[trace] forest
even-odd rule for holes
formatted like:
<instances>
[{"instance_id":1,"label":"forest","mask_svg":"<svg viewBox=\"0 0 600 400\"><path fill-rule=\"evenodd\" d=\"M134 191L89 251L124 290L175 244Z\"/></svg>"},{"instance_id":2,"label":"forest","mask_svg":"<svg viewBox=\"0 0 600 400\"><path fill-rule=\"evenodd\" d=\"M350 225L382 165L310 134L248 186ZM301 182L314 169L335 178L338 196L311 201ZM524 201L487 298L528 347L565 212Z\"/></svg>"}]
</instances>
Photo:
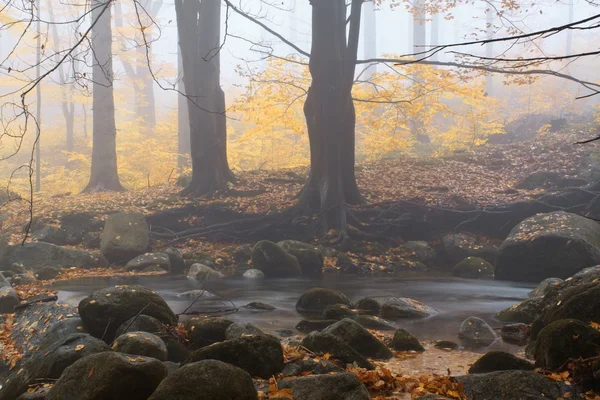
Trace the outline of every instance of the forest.
<instances>
[{"instance_id":1,"label":"forest","mask_svg":"<svg viewBox=\"0 0 600 400\"><path fill-rule=\"evenodd\" d=\"M533 400L600 399L600 70L600 2L589 0L0 0L0 400L406 400Z\"/></svg>"}]
</instances>

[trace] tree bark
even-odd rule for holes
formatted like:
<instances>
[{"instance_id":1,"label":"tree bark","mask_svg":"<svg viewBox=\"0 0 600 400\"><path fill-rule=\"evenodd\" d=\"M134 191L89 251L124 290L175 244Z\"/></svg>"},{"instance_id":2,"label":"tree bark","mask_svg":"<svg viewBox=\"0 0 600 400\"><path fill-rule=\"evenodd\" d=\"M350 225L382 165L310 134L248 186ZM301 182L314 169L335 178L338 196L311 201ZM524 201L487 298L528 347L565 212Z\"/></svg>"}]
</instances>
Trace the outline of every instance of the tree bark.
<instances>
[{"instance_id":1,"label":"tree bark","mask_svg":"<svg viewBox=\"0 0 600 400\"><path fill-rule=\"evenodd\" d=\"M111 13L110 7L113 0L92 0L92 21L97 21L92 30L93 64L93 145L90 181L82 192L117 191L125 190L119 180L117 169L115 112L113 90L112 44Z\"/></svg>"},{"instance_id":2,"label":"tree bark","mask_svg":"<svg viewBox=\"0 0 600 400\"><path fill-rule=\"evenodd\" d=\"M180 46L182 55L183 77L187 99L190 134L190 142L192 165L192 178L190 184L182 193L199 195L206 194L225 188L232 175L227 163L226 150L226 128L224 95L220 87L220 0L176 0L175 4L176 8Z\"/></svg>"},{"instance_id":3,"label":"tree bark","mask_svg":"<svg viewBox=\"0 0 600 400\"><path fill-rule=\"evenodd\" d=\"M148 56L152 54L152 37L150 33L145 33L148 45L148 49L143 45L137 47L136 50L138 63L136 77L138 83L134 84L135 88L136 115L138 119L138 127L140 134L147 136L154 134L156 124L156 111L154 91L154 81L149 69L149 63ZM147 49L148 55L146 54Z\"/></svg>"},{"instance_id":4,"label":"tree bark","mask_svg":"<svg viewBox=\"0 0 600 400\"><path fill-rule=\"evenodd\" d=\"M179 92L178 95L178 142L178 167L181 171L184 166L189 166L185 156L191 152L190 145L190 136L189 127L190 127L188 115L187 103L187 99L185 96L185 86L183 83L183 69L181 55L181 49L178 45L178 73L179 79L177 87Z\"/></svg>"},{"instance_id":5,"label":"tree bark","mask_svg":"<svg viewBox=\"0 0 600 400\"><path fill-rule=\"evenodd\" d=\"M346 204L356 204L362 201L355 177L355 110L351 94L354 77L360 26L360 17L362 0L352 0L349 36L346 40L346 9L344 0L312 0L312 45L309 65L312 81L304 107L311 150L311 167L309 179L300 195L300 204L320 211L324 230L335 229L344 232L347 225Z\"/></svg>"}]
</instances>

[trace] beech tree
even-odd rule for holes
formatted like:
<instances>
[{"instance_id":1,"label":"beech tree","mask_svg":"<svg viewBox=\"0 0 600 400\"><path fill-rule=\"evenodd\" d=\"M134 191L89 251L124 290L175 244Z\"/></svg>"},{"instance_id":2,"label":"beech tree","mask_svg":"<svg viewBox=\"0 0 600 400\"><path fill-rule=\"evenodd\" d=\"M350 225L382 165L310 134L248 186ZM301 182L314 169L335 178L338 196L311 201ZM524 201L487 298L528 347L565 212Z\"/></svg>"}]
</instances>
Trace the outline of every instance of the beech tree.
<instances>
[{"instance_id":1,"label":"beech tree","mask_svg":"<svg viewBox=\"0 0 600 400\"><path fill-rule=\"evenodd\" d=\"M112 51L111 6L114 0L91 0L93 25L91 37L93 60L92 72L93 76L93 145L90 181L82 192L117 191L125 190L120 182L117 170L115 111L113 92L113 82L114 78L112 62Z\"/></svg>"},{"instance_id":2,"label":"beech tree","mask_svg":"<svg viewBox=\"0 0 600 400\"><path fill-rule=\"evenodd\" d=\"M175 4L183 73L183 79L188 108L192 170L192 177L189 185L182 194L209 194L226 186L227 182L233 179L227 160L226 135L225 95L220 86L220 38L221 4L220 0L176 0Z\"/></svg>"}]
</instances>

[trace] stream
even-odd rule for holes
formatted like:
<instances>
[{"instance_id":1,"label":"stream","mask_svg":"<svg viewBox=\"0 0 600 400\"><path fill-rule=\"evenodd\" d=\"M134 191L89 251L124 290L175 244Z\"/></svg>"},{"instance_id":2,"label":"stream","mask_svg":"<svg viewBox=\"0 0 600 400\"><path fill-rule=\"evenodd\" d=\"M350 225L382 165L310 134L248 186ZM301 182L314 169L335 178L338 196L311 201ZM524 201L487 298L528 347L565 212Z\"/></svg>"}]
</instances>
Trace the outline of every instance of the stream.
<instances>
[{"instance_id":1,"label":"stream","mask_svg":"<svg viewBox=\"0 0 600 400\"><path fill-rule=\"evenodd\" d=\"M176 313L182 313L197 297L182 298L177 295L191 290L206 289L218 295L207 294L197 301L188 311L214 311L225 308L239 307L239 311L226 316L236 322L250 322L267 333L272 333L276 330L287 329L295 331L295 326L303 317L295 311L295 303L304 291L313 287L323 287L341 291L354 302L363 297L376 297L383 303L390 296L412 298L435 308L440 312L435 316L424 319L396 321L396 325L406 329L421 340L447 340L456 341L461 322L467 317L474 316L482 318L495 329L502 325L493 319L495 313L526 298L533 285L521 283L487 280L469 280L446 276L368 277L325 275L321 280L283 279L247 280L243 278L231 277L212 282L208 285L189 280L185 277L164 276L136 276L83 279L71 281L55 282L53 288L58 291L58 302L77 306L80 300L97 289L120 284L135 284L149 287L161 295ZM265 312L252 311L242 307L250 302L264 302L277 308L273 311ZM511 350L511 345L499 344L505 350Z\"/></svg>"}]
</instances>

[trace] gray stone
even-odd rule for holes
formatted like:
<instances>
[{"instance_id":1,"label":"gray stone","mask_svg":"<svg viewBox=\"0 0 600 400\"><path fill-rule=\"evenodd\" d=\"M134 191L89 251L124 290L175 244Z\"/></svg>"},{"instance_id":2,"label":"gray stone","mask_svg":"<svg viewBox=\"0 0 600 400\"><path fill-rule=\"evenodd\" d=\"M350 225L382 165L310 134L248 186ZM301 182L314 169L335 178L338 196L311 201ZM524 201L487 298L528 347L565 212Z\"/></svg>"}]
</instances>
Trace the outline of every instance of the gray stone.
<instances>
[{"instance_id":1,"label":"gray stone","mask_svg":"<svg viewBox=\"0 0 600 400\"><path fill-rule=\"evenodd\" d=\"M397 298L391 297L382 305L381 312L381 317L388 319L423 318L432 316L438 313L435 309L415 300L407 298Z\"/></svg>"},{"instance_id":2,"label":"gray stone","mask_svg":"<svg viewBox=\"0 0 600 400\"><path fill-rule=\"evenodd\" d=\"M397 329L396 325L393 322L385 320L385 319L370 315L360 315L356 317L355 316L354 321L355 321L364 327L368 329L379 330L393 330Z\"/></svg>"},{"instance_id":3,"label":"gray stone","mask_svg":"<svg viewBox=\"0 0 600 400\"><path fill-rule=\"evenodd\" d=\"M340 338L331 334L313 331L302 340L302 346L315 353L320 354L324 354L329 353L334 358L346 364L351 364L356 363L359 367L371 370L375 369L374 365L372 364L364 357Z\"/></svg>"},{"instance_id":4,"label":"gray stone","mask_svg":"<svg viewBox=\"0 0 600 400\"><path fill-rule=\"evenodd\" d=\"M367 297L359 300L354 306L355 310L356 308L360 314L367 314L375 316L379 316L381 311L381 304L374 298Z\"/></svg>"},{"instance_id":5,"label":"gray stone","mask_svg":"<svg viewBox=\"0 0 600 400\"><path fill-rule=\"evenodd\" d=\"M243 277L247 279L261 279L265 277L265 274L261 271L257 269L248 269L243 273Z\"/></svg>"},{"instance_id":6,"label":"gray stone","mask_svg":"<svg viewBox=\"0 0 600 400\"><path fill-rule=\"evenodd\" d=\"M467 257L455 266L452 271L452 275L464 278L480 279L489 278L493 277L494 273L494 268L492 264L481 258L477 257Z\"/></svg>"},{"instance_id":7,"label":"gray stone","mask_svg":"<svg viewBox=\"0 0 600 400\"><path fill-rule=\"evenodd\" d=\"M252 324L248 323L243 324L233 323L226 329L225 334L226 339L230 340L239 338L243 336L258 335L265 334L261 330Z\"/></svg>"},{"instance_id":8,"label":"gray stone","mask_svg":"<svg viewBox=\"0 0 600 400\"><path fill-rule=\"evenodd\" d=\"M536 297L543 297L548 291L557 286L565 280L558 278L545 278L538 286L538 287L529 293L529 297L535 298Z\"/></svg>"},{"instance_id":9,"label":"gray stone","mask_svg":"<svg viewBox=\"0 0 600 400\"><path fill-rule=\"evenodd\" d=\"M252 311L272 311L276 309L277 308L273 306L265 303L259 302L252 302L243 307Z\"/></svg>"},{"instance_id":10,"label":"gray stone","mask_svg":"<svg viewBox=\"0 0 600 400\"><path fill-rule=\"evenodd\" d=\"M297 258L289 254L275 243L264 240L259 242L254 246L251 257L254 267L261 270L267 277L292 277L301 275L302 270Z\"/></svg>"},{"instance_id":11,"label":"gray stone","mask_svg":"<svg viewBox=\"0 0 600 400\"><path fill-rule=\"evenodd\" d=\"M500 334L504 342L511 343L521 345L525 344L529 338L529 325L522 323L518 323L516 324L509 324L502 327Z\"/></svg>"},{"instance_id":12,"label":"gray stone","mask_svg":"<svg viewBox=\"0 0 600 400\"><path fill-rule=\"evenodd\" d=\"M195 263L191 265L187 275L187 278L194 281L203 282L207 282L224 278L223 274L212 269L212 268L200 263Z\"/></svg>"},{"instance_id":13,"label":"gray stone","mask_svg":"<svg viewBox=\"0 0 600 400\"><path fill-rule=\"evenodd\" d=\"M169 256L167 253L146 253L135 258L131 260L124 266L127 271L140 271L145 269L149 267L157 267L162 270L168 271L171 267Z\"/></svg>"},{"instance_id":14,"label":"gray stone","mask_svg":"<svg viewBox=\"0 0 600 400\"><path fill-rule=\"evenodd\" d=\"M60 274L61 270L57 268L51 267L46 267L41 269L35 273L35 277L40 280L51 280L55 278Z\"/></svg>"},{"instance_id":15,"label":"gray stone","mask_svg":"<svg viewBox=\"0 0 600 400\"><path fill-rule=\"evenodd\" d=\"M533 298L527 299L508 308L500 311L494 317L500 321L507 322L516 322L530 324L542 314L544 306L543 298L535 297Z\"/></svg>"},{"instance_id":16,"label":"gray stone","mask_svg":"<svg viewBox=\"0 0 600 400\"><path fill-rule=\"evenodd\" d=\"M379 359L388 359L393 357L393 353L380 341L361 325L350 319L346 318L324 329L322 333L337 336L363 356Z\"/></svg>"},{"instance_id":17,"label":"gray stone","mask_svg":"<svg viewBox=\"0 0 600 400\"><path fill-rule=\"evenodd\" d=\"M479 238L463 233L448 234L442 238L442 252L444 257L451 267L468 257L480 257L493 264L494 264L499 250L494 246L484 242Z\"/></svg>"},{"instance_id":18,"label":"gray stone","mask_svg":"<svg viewBox=\"0 0 600 400\"><path fill-rule=\"evenodd\" d=\"M106 220L102 234L100 248L101 252L106 259L112 263L119 263L123 264L144 253L149 249L149 227L144 216L139 213L120 213L111 216Z\"/></svg>"},{"instance_id":19,"label":"gray stone","mask_svg":"<svg viewBox=\"0 0 600 400\"><path fill-rule=\"evenodd\" d=\"M423 241L410 241L405 243L398 248L402 251L402 256L419 261L426 264L432 261L436 256L436 252L427 242Z\"/></svg>"},{"instance_id":20,"label":"gray stone","mask_svg":"<svg viewBox=\"0 0 600 400\"><path fill-rule=\"evenodd\" d=\"M20 302L18 295L12 287L8 286L0 287L0 314L14 313L14 307L18 305Z\"/></svg>"},{"instance_id":21,"label":"gray stone","mask_svg":"<svg viewBox=\"0 0 600 400\"><path fill-rule=\"evenodd\" d=\"M331 400L335 399L354 400L370 400L371 397L366 387L360 381L356 375L349 373L341 373L330 375L321 375L309 376L292 379L285 379L278 382L278 389L291 389L295 400Z\"/></svg>"},{"instance_id":22,"label":"gray stone","mask_svg":"<svg viewBox=\"0 0 600 400\"><path fill-rule=\"evenodd\" d=\"M475 317L470 317L462 322L458 335L460 339L464 341L467 346L472 347L486 347L490 345L498 339L498 337L492 328L482 319Z\"/></svg>"},{"instance_id":23,"label":"gray stone","mask_svg":"<svg viewBox=\"0 0 600 400\"><path fill-rule=\"evenodd\" d=\"M397 351L413 351L422 352L426 350L420 343L418 339L409 333L404 329L398 329L395 333L390 343L390 347Z\"/></svg>"},{"instance_id":24,"label":"gray stone","mask_svg":"<svg viewBox=\"0 0 600 400\"><path fill-rule=\"evenodd\" d=\"M116 338L112 346L112 350L122 353L137 355L155 358L161 361L166 361L168 357L167 348L164 342L157 336L147 332L137 331L132 332L127 332Z\"/></svg>"},{"instance_id":25,"label":"gray stone","mask_svg":"<svg viewBox=\"0 0 600 400\"><path fill-rule=\"evenodd\" d=\"M303 293L296 304L296 310L302 314L321 314L328 305L341 304L349 306L351 303L349 299L342 293L330 289L318 288L312 288Z\"/></svg>"},{"instance_id":26,"label":"gray stone","mask_svg":"<svg viewBox=\"0 0 600 400\"><path fill-rule=\"evenodd\" d=\"M524 370L529 371L535 369L535 366L529 362L512 354L501 351L493 351L487 353L477 360L470 368L468 372L471 374L487 373L491 372L511 370Z\"/></svg>"},{"instance_id":27,"label":"gray stone","mask_svg":"<svg viewBox=\"0 0 600 400\"><path fill-rule=\"evenodd\" d=\"M227 339L225 333L228 327L233 324L233 321L216 317L194 317L185 322L184 325L188 333L188 338L191 344L196 348L201 348Z\"/></svg>"},{"instance_id":28,"label":"gray stone","mask_svg":"<svg viewBox=\"0 0 600 400\"><path fill-rule=\"evenodd\" d=\"M186 265L180 250L176 248L168 248L163 251L167 254L169 260L170 268L169 272L173 275L182 275L185 273Z\"/></svg>"},{"instance_id":29,"label":"gray stone","mask_svg":"<svg viewBox=\"0 0 600 400\"><path fill-rule=\"evenodd\" d=\"M105 261L86 251L61 247L53 244L40 242L33 242L22 245L12 246L8 248L1 264L8 266L14 263L20 263L24 265L30 270L37 271L47 267L57 268L70 267L74 267L86 269L94 267L106 266Z\"/></svg>"},{"instance_id":30,"label":"gray stone","mask_svg":"<svg viewBox=\"0 0 600 400\"><path fill-rule=\"evenodd\" d=\"M560 397L561 393L558 383L547 378L541 374L531 371L520 371L501 371L484 374L477 374L457 377L457 380L464 385L464 391L468 399L487 400L541 400L556 399Z\"/></svg>"}]
</instances>

